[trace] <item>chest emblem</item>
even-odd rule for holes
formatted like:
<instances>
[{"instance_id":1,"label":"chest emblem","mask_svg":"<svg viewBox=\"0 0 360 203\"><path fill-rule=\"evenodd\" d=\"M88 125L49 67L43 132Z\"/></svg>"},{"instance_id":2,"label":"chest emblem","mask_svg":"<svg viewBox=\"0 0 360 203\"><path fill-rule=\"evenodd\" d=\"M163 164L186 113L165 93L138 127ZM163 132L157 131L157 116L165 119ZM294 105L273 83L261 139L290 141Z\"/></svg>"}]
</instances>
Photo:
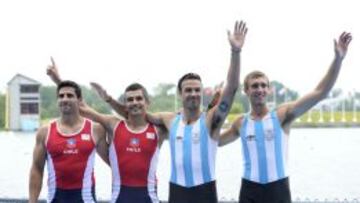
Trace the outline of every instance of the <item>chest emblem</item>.
<instances>
[{"instance_id":1,"label":"chest emblem","mask_svg":"<svg viewBox=\"0 0 360 203\"><path fill-rule=\"evenodd\" d=\"M74 138L70 138L66 140L66 148L67 148L71 149L76 148L76 139Z\"/></svg>"},{"instance_id":2,"label":"chest emblem","mask_svg":"<svg viewBox=\"0 0 360 203\"><path fill-rule=\"evenodd\" d=\"M137 138L131 138L130 141L129 145L132 147L138 147L140 143L139 139Z\"/></svg>"},{"instance_id":3,"label":"chest emblem","mask_svg":"<svg viewBox=\"0 0 360 203\"><path fill-rule=\"evenodd\" d=\"M146 134L146 138L149 139L155 139L155 133L151 133L149 132L147 133Z\"/></svg>"},{"instance_id":4,"label":"chest emblem","mask_svg":"<svg viewBox=\"0 0 360 203\"><path fill-rule=\"evenodd\" d=\"M81 140L90 141L90 135L88 134L81 134Z\"/></svg>"}]
</instances>

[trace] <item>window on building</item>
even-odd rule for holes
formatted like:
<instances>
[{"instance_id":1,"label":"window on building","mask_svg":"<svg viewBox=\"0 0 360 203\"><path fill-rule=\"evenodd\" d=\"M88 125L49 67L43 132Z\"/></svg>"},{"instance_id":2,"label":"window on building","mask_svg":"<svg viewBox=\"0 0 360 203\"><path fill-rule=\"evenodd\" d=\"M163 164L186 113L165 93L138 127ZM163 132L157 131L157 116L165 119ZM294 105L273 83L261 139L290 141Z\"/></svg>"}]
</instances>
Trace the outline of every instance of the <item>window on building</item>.
<instances>
[{"instance_id":1,"label":"window on building","mask_svg":"<svg viewBox=\"0 0 360 203\"><path fill-rule=\"evenodd\" d=\"M20 85L20 92L23 93L38 93L39 91L39 85Z\"/></svg>"},{"instance_id":2,"label":"window on building","mask_svg":"<svg viewBox=\"0 0 360 203\"><path fill-rule=\"evenodd\" d=\"M21 103L21 114L38 114L39 112L39 104L37 103Z\"/></svg>"},{"instance_id":3,"label":"window on building","mask_svg":"<svg viewBox=\"0 0 360 203\"><path fill-rule=\"evenodd\" d=\"M37 101L40 99L37 97L20 97L20 100L32 100Z\"/></svg>"}]
</instances>

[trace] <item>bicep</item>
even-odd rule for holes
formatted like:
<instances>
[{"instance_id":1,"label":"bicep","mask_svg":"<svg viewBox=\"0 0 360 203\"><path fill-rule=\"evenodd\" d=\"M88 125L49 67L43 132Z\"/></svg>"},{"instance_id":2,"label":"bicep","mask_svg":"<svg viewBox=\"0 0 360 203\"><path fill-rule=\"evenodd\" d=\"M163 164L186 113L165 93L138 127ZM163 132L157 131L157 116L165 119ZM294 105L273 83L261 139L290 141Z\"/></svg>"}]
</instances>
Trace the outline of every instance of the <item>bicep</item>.
<instances>
[{"instance_id":1,"label":"bicep","mask_svg":"<svg viewBox=\"0 0 360 203\"><path fill-rule=\"evenodd\" d=\"M42 171L44 167L46 159L46 151L45 142L46 134L43 133L45 133L44 130L42 130L37 134L36 139L35 146L33 152L33 168Z\"/></svg>"},{"instance_id":2,"label":"bicep","mask_svg":"<svg viewBox=\"0 0 360 203\"><path fill-rule=\"evenodd\" d=\"M295 101L286 103L280 106L279 105L280 113L280 119L284 125L290 123L310 109L320 101L320 97L318 93L315 91L312 92L307 94Z\"/></svg>"},{"instance_id":3,"label":"bicep","mask_svg":"<svg viewBox=\"0 0 360 203\"><path fill-rule=\"evenodd\" d=\"M235 90L231 90L230 88L225 88L225 89L222 96L221 97L218 105L214 107L213 111L214 111L212 116L211 127L212 130L219 129L225 120L231 108L234 98L236 92L236 88Z\"/></svg>"}]
</instances>

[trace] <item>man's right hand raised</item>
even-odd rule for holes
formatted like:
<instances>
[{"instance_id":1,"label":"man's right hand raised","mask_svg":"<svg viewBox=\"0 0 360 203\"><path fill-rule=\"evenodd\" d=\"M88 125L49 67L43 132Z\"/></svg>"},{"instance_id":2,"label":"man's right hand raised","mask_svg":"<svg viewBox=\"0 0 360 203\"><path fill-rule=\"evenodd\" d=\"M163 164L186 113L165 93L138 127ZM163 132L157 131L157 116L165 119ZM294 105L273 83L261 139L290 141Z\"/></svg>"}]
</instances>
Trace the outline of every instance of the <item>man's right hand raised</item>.
<instances>
[{"instance_id":1,"label":"man's right hand raised","mask_svg":"<svg viewBox=\"0 0 360 203\"><path fill-rule=\"evenodd\" d=\"M95 90L98 94L104 101L108 103L110 102L112 98L101 85L95 82L90 82L91 87L95 89Z\"/></svg>"},{"instance_id":2,"label":"man's right hand raised","mask_svg":"<svg viewBox=\"0 0 360 203\"><path fill-rule=\"evenodd\" d=\"M61 81L61 79L59 75L58 69L53 58L54 57L50 57L51 63L52 64L48 65L46 72L47 74L51 79L54 83L59 84Z\"/></svg>"}]
</instances>

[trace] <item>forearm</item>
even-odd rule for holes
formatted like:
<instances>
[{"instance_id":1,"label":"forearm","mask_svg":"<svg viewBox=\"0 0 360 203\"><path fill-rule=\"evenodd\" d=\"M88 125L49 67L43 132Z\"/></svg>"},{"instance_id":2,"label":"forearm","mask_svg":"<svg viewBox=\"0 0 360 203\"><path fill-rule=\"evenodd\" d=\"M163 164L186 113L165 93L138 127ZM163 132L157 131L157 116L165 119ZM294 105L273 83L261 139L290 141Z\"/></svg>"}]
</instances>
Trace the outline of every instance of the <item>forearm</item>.
<instances>
[{"instance_id":1,"label":"forearm","mask_svg":"<svg viewBox=\"0 0 360 203\"><path fill-rule=\"evenodd\" d=\"M106 118L105 120L106 115L104 115L98 112L92 108L90 107L86 107L86 109L84 108L80 108L80 114L85 117L89 119L98 123L99 123L106 128L108 127L107 125Z\"/></svg>"},{"instance_id":2,"label":"forearm","mask_svg":"<svg viewBox=\"0 0 360 203\"><path fill-rule=\"evenodd\" d=\"M338 57L335 57L328 70L326 74L319 83L316 88L315 91L317 91L320 97L322 98L326 97L330 90L331 90L335 83L340 71L342 63L342 58Z\"/></svg>"},{"instance_id":3,"label":"forearm","mask_svg":"<svg viewBox=\"0 0 360 203\"><path fill-rule=\"evenodd\" d=\"M120 115L125 118L127 117L127 114L125 110L125 106L121 104L121 103L116 100L115 100L111 97L109 97L106 101L112 108L114 111Z\"/></svg>"},{"instance_id":4,"label":"forearm","mask_svg":"<svg viewBox=\"0 0 360 203\"><path fill-rule=\"evenodd\" d=\"M230 86L231 89L237 89L239 85L240 69L240 55L241 49L236 49L232 48L231 53L231 57L230 66L227 77L227 86Z\"/></svg>"},{"instance_id":5,"label":"forearm","mask_svg":"<svg viewBox=\"0 0 360 203\"><path fill-rule=\"evenodd\" d=\"M38 202L38 198L41 190L42 184L42 177L43 177L41 173L37 172L36 172L32 170L30 175L29 188L29 203L36 203Z\"/></svg>"}]
</instances>

